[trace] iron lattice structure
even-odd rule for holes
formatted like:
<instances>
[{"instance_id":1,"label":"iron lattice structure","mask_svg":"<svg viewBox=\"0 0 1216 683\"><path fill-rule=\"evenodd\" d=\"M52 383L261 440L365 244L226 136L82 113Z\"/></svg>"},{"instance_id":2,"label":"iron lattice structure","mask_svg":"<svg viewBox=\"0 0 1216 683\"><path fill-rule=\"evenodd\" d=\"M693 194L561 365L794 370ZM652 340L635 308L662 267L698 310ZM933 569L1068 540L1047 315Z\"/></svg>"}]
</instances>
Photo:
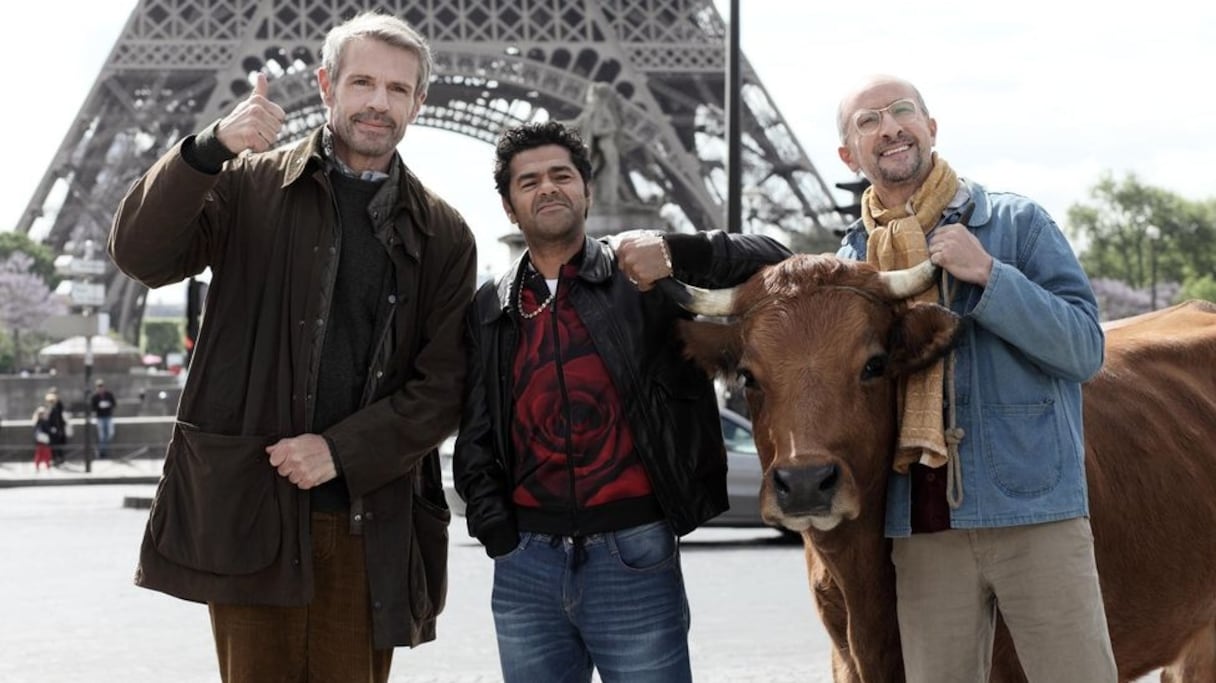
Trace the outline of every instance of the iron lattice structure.
<instances>
[{"instance_id":1,"label":"iron lattice structure","mask_svg":"<svg viewBox=\"0 0 1216 683\"><path fill-rule=\"evenodd\" d=\"M43 242L61 252L70 241L104 241L116 206L126 189L171 145L229 111L250 89L250 73L264 68L272 78L270 96L289 113L283 138L293 141L324 121L325 111L317 92L315 73L324 33L336 23L368 9L390 12L407 20L430 40L436 63L427 103L415 124L443 129L492 143L506 126L549 118L572 121L581 113L592 83L609 83L622 107L620 166L623 184L639 199L663 205L662 214L675 230L725 228L726 156L724 104L726 26L710 0L176 0L139 0L17 227L25 233L44 212L51 226ZM788 231L830 249L832 230L844 223L826 186L746 59L742 66L743 182L751 216L770 230ZM137 340L146 291L115 271L108 279L107 304L113 325L126 339ZM63 197L56 210L49 198Z\"/></svg>"}]
</instances>

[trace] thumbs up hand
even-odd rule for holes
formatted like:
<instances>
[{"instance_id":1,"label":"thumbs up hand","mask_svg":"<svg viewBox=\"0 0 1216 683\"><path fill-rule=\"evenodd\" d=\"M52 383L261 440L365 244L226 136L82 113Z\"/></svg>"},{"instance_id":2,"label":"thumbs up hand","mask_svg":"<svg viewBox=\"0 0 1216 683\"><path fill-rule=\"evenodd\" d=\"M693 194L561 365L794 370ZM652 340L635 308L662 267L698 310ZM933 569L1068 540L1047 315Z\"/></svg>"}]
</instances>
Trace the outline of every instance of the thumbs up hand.
<instances>
[{"instance_id":1,"label":"thumbs up hand","mask_svg":"<svg viewBox=\"0 0 1216 683\"><path fill-rule=\"evenodd\" d=\"M274 145L286 117L284 110L268 98L268 81L264 72L258 72L254 88L248 97L237 105L230 113L221 120L216 132L217 139L232 153L240 154L247 150L258 152L266 151Z\"/></svg>"}]
</instances>

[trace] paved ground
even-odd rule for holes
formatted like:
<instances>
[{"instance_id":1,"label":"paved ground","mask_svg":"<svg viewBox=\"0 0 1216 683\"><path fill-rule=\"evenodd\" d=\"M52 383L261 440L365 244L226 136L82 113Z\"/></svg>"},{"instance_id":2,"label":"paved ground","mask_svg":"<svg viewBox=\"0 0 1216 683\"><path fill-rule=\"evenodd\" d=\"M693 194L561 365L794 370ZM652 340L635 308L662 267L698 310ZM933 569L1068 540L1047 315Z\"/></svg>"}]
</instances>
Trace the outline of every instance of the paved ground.
<instances>
[{"instance_id":1,"label":"paved ground","mask_svg":"<svg viewBox=\"0 0 1216 683\"><path fill-rule=\"evenodd\" d=\"M147 512L123 504L151 498L161 462L138 459L129 463L98 461L87 475L79 463L35 475L28 463L0 463L0 627L0 683L218 683L206 608L132 586L132 575ZM810 600L801 548L781 542L775 531L760 529L704 529L687 536L682 547L693 621L690 638L695 678L700 683L829 683L829 643ZM489 603L492 563L466 534L461 517L453 523L448 602L439 624L439 639L416 650L400 649L395 653L393 683L487 683L500 680Z\"/></svg>"},{"instance_id":2,"label":"paved ground","mask_svg":"<svg viewBox=\"0 0 1216 683\"><path fill-rule=\"evenodd\" d=\"M152 496L151 484L81 486L25 486L0 489L0 609L0 681L7 683L218 683L206 608L133 587L131 578L147 511L123 508L123 499ZM693 619L691 645L696 679L701 683L824 683L830 680L827 640L809 599L801 548L776 542L776 533L765 530L700 530L685 540L684 555ZM492 564L477 544L467 539L461 519L453 525L448 603L439 623L439 640L415 650L397 649L392 680L397 683L480 683L500 680L488 600ZM69 480L70 473L41 474L44 482ZM17 472L0 466L0 477L12 481ZM105 465L94 468L94 476L109 476Z\"/></svg>"}]
</instances>

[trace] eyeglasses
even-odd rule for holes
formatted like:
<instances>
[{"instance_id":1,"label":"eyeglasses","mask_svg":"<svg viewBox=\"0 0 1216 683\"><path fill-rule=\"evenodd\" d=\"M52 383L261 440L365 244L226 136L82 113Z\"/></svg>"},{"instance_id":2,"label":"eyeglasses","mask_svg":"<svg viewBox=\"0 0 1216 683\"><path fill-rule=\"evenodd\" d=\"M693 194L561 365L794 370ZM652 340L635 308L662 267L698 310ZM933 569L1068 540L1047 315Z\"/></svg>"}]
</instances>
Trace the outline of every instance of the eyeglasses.
<instances>
[{"instance_id":1,"label":"eyeglasses","mask_svg":"<svg viewBox=\"0 0 1216 683\"><path fill-rule=\"evenodd\" d=\"M853 114L852 120L855 128L860 135L865 136L875 134L881 126L882 116L885 111L898 123L907 123L916 117L919 113L919 107L912 98L904 98L895 101L885 107L878 109L860 109Z\"/></svg>"}]
</instances>

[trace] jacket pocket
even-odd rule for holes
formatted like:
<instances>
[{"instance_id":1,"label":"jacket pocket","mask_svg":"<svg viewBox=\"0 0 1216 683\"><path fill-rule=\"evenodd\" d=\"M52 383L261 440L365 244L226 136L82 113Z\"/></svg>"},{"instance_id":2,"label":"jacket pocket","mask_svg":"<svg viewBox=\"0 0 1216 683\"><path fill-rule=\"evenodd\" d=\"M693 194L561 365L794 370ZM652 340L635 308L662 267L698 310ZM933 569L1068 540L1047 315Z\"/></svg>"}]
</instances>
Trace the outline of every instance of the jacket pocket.
<instances>
[{"instance_id":1,"label":"jacket pocket","mask_svg":"<svg viewBox=\"0 0 1216 683\"><path fill-rule=\"evenodd\" d=\"M277 556L281 540L281 522L277 503L276 472L269 464L265 448L271 441L266 437L232 436L203 432L178 423L168 452L164 474L150 516L150 532L156 550L166 558L185 567L221 575L249 574L267 567Z\"/></svg>"},{"instance_id":2,"label":"jacket pocket","mask_svg":"<svg viewBox=\"0 0 1216 683\"><path fill-rule=\"evenodd\" d=\"M448 528L451 518L450 510L428 500L422 495L416 493L412 498L413 529L414 535L410 560L409 582L411 611L415 619L422 621L436 617L442 610L445 604L447 583L447 566L449 537Z\"/></svg>"},{"instance_id":3,"label":"jacket pocket","mask_svg":"<svg viewBox=\"0 0 1216 683\"><path fill-rule=\"evenodd\" d=\"M1005 494L1016 497L1033 497L1049 492L1059 483L1062 473L1063 457L1054 401L1032 404L1008 404L983 406L981 430L985 457L994 482Z\"/></svg>"}]
</instances>

